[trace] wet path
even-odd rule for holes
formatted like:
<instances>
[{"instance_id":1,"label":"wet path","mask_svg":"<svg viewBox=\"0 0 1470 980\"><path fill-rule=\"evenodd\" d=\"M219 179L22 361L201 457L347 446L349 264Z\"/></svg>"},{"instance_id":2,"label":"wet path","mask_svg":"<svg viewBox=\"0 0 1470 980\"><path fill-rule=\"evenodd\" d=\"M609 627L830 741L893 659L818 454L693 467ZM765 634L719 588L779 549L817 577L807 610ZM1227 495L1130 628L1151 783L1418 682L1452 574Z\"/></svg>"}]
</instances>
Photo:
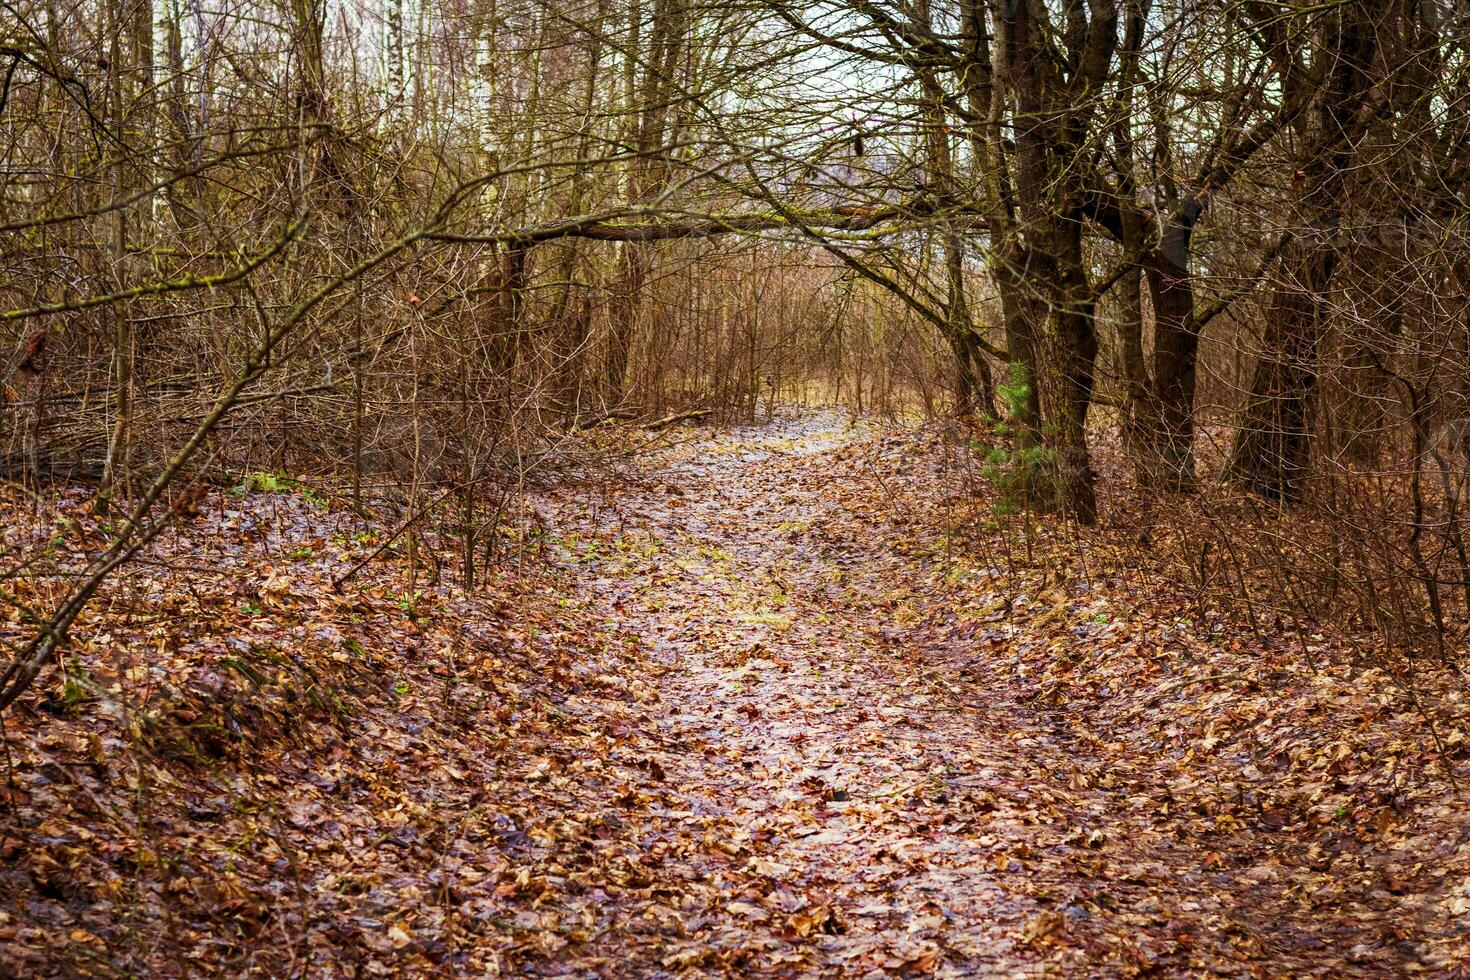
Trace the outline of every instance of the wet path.
<instances>
[{"instance_id":1,"label":"wet path","mask_svg":"<svg viewBox=\"0 0 1470 980\"><path fill-rule=\"evenodd\" d=\"M734 829L721 845L735 857L726 922L687 948L689 965L713 965L705 950L746 950L767 968L826 969L859 975L872 970L1010 975L1033 956L1016 953L1040 907L1030 898L1012 891L1004 879L1020 868L1006 824L1025 825L1032 790L1018 789L1030 764L1014 719L967 704L964 692L924 665L924 612L907 599L913 564L854 523L837 496L834 467L851 445L873 436L836 416L817 416L701 442L595 517L606 530L596 544L596 571L587 583L616 630L641 644L662 675L646 679L655 694L646 707L668 752L657 763L673 793L692 814L717 814Z\"/></svg>"},{"instance_id":2,"label":"wet path","mask_svg":"<svg viewBox=\"0 0 1470 980\"><path fill-rule=\"evenodd\" d=\"M953 488L914 435L852 426L840 415L800 414L760 428L697 437L652 463L641 480L556 514L586 597L643 675L618 681L632 705L610 724L621 764L639 772L647 786L626 799L619 844L641 870L627 890L583 897L597 923L584 960L602 975L748 974L858 976L1386 975L1440 955L1398 937L1412 933L1377 882L1372 845L1280 814L1297 792L1291 770L1272 776L1225 758L1198 759L1180 735L1203 708L1156 709L1160 697L1180 697L1181 685L1155 673L1134 709L1132 680L1122 675L1068 685L1072 662L1111 656L1174 627L1138 615L1136 602L1064 573L1073 556L1058 552L1046 602L1008 592L954 579L933 503Z\"/></svg>"}]
</instances>

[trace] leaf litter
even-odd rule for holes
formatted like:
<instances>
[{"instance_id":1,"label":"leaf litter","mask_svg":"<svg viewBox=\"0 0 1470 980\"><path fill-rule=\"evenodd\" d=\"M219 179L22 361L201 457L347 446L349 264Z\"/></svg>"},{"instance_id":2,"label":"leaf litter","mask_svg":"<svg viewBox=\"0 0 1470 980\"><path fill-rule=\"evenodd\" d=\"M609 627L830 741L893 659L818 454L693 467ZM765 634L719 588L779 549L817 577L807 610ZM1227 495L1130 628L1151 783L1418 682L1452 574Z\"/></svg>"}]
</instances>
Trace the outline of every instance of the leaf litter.
<instances>
[{"instance_id":1,"label":"leaf litter","mask_svg":"<svg viewBox=\"0 0 1470 980\"><path fill-rule=\"evenodd\" d=\"M109 589L74 631L63 670L5 717L7 767L0 832L0 960L11 974L676 976L1463 975L1470 910L1470 827L1449 774L1466 775L1468 721L1460 685L1429 676L1411 693L1325 642L1308 663L1296 640L1192 616L1189 596L1117 557L1104 540L1040 521L1020 547L965 478L955 442L936 426L901 431L809 411L783 414L767 426L698 435L645 459L640 473L609 488L562 487L530 502L544 553L466 599L450 584L407 583L403 556L388 552L338 594L330 579L374 548L383 530L302 490L219 495ZM79 493L32 501L15 495L4 510L13 552L43 553L41 565L13 581L18 600L42 608L102 532ZM23 616L8 604L7 637L25 635ZM1425 734L1424 704L1434 709L1438 740Z\"/></svg>"}]
</instances>

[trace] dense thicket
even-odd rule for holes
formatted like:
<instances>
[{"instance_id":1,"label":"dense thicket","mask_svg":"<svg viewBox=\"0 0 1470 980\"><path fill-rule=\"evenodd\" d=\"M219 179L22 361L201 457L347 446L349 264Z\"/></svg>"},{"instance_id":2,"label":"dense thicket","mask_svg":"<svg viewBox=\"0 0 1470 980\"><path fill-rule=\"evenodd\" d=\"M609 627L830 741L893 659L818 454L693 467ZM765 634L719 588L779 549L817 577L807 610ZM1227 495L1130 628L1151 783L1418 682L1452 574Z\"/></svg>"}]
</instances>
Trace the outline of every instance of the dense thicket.
<instances>
[{"instance_id":1,"label":"dense thicket","mask_svg":"<svg viewBox=\"0 0 1470 980\"><path fill-rule=\"evenodd\" d=\"M1097 521L1096 433L1116 424L1139 486L1184 563L1255 601L1350 614L1405 641L1442 647L1470 612L1470 566L1463 537L1470 357L1470 251L1466 244L1470 8L1457 0L1290 2L736 0L491 0L468 3L245 2L221 7L154 0L7 4L0 53L0 321L5 354L0 457L13 480L97 480L100 508L132 508L102 574L155 528L170 481L239 467L316 473L405 506L454 501L471 586L477 535L494 517L492 501L576 429L702 407L745 417L772 398L817 397L885 411L920 408L971 416L1029 502ZM50 630L18 662L45 657Z\"/></svg>"}]
</instances>

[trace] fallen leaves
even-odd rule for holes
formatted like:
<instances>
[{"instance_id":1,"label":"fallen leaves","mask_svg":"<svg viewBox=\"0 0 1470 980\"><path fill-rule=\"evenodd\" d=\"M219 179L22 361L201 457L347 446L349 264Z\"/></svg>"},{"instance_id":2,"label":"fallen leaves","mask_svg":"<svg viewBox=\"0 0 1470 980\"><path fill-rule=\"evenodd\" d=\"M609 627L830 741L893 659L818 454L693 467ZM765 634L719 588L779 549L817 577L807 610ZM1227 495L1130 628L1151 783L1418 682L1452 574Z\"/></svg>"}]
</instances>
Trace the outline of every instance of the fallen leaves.
<instances>
[{"instance_id":1,"label":"fallen leaves","mask_svg":"<svg viewBox=\"0 0 1470 980\"><path fill-rule=\"evenodd\" d=\"M808 938L815 934L836 934L845 930L831 907L826 905L820 905L789 915L785 921L784 937L794 941Z\"/></svg>"},{"instance_id":2,"label":"fallen leaves","mask_svg":"<svg viewBox=\"0 0 1470 980\"><path fill-rule=\"evenodd\" d=\"M1021 935L1022 942L1029 945L1035 943L1052 935L1062 929L1065 923L1065 918L1059 911L1047 910L1032 916L1026 923Z\"/></svg>"},{"instance_id":3,"label":"fallen leaves","mask_svg":"<svg viewBox=\"0 0 1470 980\"><path fill-rule=\"evenodd\" d=\"M257 974L444 973L970 975L1020 970L1056 974L1449 971L1464 959L1470 844L1419 717L1390 679L1323 658L1318 671L1269 637L1188 620L1189 603L1115 565L1102 545L1041 524L1023 546L969 520L941 432L877 430L816 414L677 446L611 504L562 491L537 501L536 526L555 561L498 579L470 601L446 585L407 584L403 563L387 554L336 596L329 578L385 532L294 492L196 500L198 516L79 626L64 677L3 719L16 773L0 790L15 829L0 836L0 941L16 972L84 975L106 960L146 974L235 971L245 949ZM1460 765L1469 725L1453 691L1434 689L1442 750ZM78 499L60 498L65 563L101 540ZM19 546L45 547L48 534L27 528ZM17 590L43 601L40 579Z\"/></svg>"}]
</instances>

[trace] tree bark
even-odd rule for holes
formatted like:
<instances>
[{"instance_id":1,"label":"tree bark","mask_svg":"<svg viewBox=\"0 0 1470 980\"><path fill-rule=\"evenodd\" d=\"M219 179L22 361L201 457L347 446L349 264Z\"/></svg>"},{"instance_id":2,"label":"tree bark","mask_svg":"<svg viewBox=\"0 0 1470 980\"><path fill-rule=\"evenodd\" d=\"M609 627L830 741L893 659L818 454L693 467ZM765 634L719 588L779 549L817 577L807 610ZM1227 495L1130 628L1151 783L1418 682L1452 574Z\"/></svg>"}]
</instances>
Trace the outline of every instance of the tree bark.
<instances>
[{"instance_id":1,"label":"tree bark","mask_svg":"<svg viewBox=\"0 0 1470 980\"><path fill-rule=\"evenodd\" d=\"M1269 305L1262 345L1225 474L1252 492L1290 503L1302 499L1310 472L1311 438L1309 423L1318 370L1318 348L1328 314L1328 292L1338 261L1340 230L1356 144L1374 115L1366 97L1372 87L1368 71L1375 52L1373 16L1364 0L1355 0L1336 9L1324 30L1322 59L1330 67L1314 98L1304 153L1293 179L1297 214L1304 230L1282 251L1281 280Z\"/></svg>"},{"instance_id":2,"label":"tree bark","mask_svg":"<svg viewBox=\"0 0 1470 980\"><path fill-rule=\"evenodd\" d=\"M1309 473L1311 442L1309 432L1310 405L1317 378L1317 354L1325 310L1325 293L1336 264L1336 251L1329 243L1292 244L1282 263L1284 280L1276 289L1267 309L1261 356L1253 372L1250 393L1238 428L1227 473L1246 490L1284 502L1301 500Z\"/></svg>"},{"instance_id":3,"label":"tree bark","mask_svg":"<svg viewBox=\"0 0 1470 980\"><path fill-rule=\"evenodd\" d=\"M1196 389L1198 333L1195 323L1193 281L1188 265L1192 225L1176 223L1167 227L1159 247L1145 257L1144 268L1154 313L1154 343L1150 389L1142 428L1144 467L1154 488L1176 491L1192 489L1195 476L1194 444L1195 432L1194 402Z\"/></svg>"}]
</instances>

